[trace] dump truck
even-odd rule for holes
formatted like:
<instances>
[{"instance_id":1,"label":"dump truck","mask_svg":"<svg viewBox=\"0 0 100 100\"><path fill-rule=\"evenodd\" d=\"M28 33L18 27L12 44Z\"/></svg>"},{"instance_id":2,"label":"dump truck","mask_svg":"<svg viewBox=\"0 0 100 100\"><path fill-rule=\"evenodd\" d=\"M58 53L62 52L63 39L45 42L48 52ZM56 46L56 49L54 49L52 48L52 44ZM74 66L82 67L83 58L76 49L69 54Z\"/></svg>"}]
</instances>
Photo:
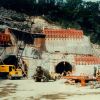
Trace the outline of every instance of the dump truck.
<instances>
[{"instance_id":1,"label":"dump truck","mask_svg":"<svg viewBox=\"0 0 100 100\"><path fill-rule=\"evenodd\" d=\"M3 78L15 79L19 79L23 77L21 68L17 68L13 65L0 65L0 77Z\"/></svg>"}]
</instances>

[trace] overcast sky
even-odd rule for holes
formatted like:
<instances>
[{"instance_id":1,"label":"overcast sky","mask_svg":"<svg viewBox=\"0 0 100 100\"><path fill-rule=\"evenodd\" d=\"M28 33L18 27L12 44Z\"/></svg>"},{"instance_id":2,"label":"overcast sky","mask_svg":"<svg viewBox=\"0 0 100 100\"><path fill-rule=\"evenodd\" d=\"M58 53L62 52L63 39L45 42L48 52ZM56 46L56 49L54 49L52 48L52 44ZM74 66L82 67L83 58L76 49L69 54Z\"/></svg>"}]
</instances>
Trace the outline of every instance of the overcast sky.
<instances>
[{"instance_id":1,"label":"overcast sky","mask_svg":"<svg viewBox=\"0 0 100 100\"><path fill-rule=\"evenodd\" d=\"M100 1L100 0L82 0L85 1L91 1L95 2L96 1ZM65 0L65 1L66 1L67 0Z\"/></svg>"},{"instance_id":2,"label":"overcast sky","mask_svg":"<svg viewBox=\"0 0 100 100\"><path fill-rule=\"evenodd\" d=\"M100 1L100 0L83 0L86 1L95 1L93 2L97 1Z\"/></svg>"}]
</instances>

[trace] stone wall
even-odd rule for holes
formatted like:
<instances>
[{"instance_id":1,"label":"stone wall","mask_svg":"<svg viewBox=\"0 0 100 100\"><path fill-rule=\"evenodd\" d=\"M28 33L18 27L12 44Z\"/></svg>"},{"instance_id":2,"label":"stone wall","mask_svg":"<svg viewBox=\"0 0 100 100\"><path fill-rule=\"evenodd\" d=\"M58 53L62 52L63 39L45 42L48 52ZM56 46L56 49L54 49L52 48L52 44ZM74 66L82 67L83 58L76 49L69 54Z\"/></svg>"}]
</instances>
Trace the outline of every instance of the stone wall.
<instances>
[{"instance_id":1,"label":"stone wall","mask_svg":"<svg viewBox=\"0 0 100 100\"><path fill-rule=\"evenodd\" d=\"M85 36L81 39L72 39L68 38L70 39L66 38L46 38L46 43L45 41L46 49L49 53L50 52L54 52L58 51L63 53L67 53L80 54L92 54L92 50L89 39L89 38Z\"/></svg>"}]
</instances>

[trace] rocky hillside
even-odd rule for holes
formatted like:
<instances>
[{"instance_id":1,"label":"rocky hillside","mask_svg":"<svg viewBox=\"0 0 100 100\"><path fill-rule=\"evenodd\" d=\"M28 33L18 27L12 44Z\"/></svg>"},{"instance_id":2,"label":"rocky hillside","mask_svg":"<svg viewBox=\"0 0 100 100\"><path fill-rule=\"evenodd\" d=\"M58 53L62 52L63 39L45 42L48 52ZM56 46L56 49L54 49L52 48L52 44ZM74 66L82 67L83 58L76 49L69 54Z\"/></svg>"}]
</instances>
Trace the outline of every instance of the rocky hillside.
<instances>
[{"instance_id":1,"label":"rocky hillside","mask_svg":"<svg viewBox=\"0 0 100 100\"><path fill-rule=\"evenodd\" d=\"M18 13L15 11L9 10L2 8L0 8L0 25L6 25L12 28L15 28L23 30L25 29L29 30L29 27L28 22L30 22L26 19L30 16L25 15L27 14L22 13Z\"/></svg>"},{"instance_id":2,"label":"rocky hillside","mask_svg":"<svg viewBox=\"0 0 100 100\"><path fill-rule=\"evenodd\" d=\"M93 53L94 55L99 57L100 59L100 45L94 44L92 44Z\"/></svg>"},{"instance_id":3,"label":"rocky hillside","mask_svg":"<svg viewBox=\"0 0 100 100\"><path fill-rule=\"evenodd\" d=\"M46 21L46 19L42 16L43 17L38 16L32 17L34 16L29 16L23 13L20 13L15 11L9 10L2 8L0 8L0 23L1 27L3 25L5 25L9 27L25 31L33 33L41 32L44 27L49 28L61 28L61 26L59 25L57 25L51 21Z\"/></svg>"},{"instance_id":4,"label":"rocky hillside","mask_svg":"<svg viewBox=\"0 0 100 100\"><path fill-rule=\"evenodd\" d=\"M8 10L3 8L0 8L0 27L4 25L8 26L9 27L24 31L34 33L42 32L42 29L45 28L54 28L58 29L63 27L62 26L56 23L56 24L50 20L47 19L43 16L30 16L24 13L20 13L12 10ZM100 57L100 46L96 44L92 44L94 55L95 55Z\"/></svg>"},{"instance_id":5,"label":"rocky hillside","mask_svg":"<svg viewBox=\"0 0 100 100\"><path fill-rule=\"evenodd\" d=\"M38 17L31 17L31 22L33 22L31 30L34 34L34 32L39 32L40 31L41 32L43 28L49 28L58 29L62 27L60 25L56 25L56 24L52 22L48 22L48 21L43 18L45 17L36 16Z\"/></svg>"}]
</instances>

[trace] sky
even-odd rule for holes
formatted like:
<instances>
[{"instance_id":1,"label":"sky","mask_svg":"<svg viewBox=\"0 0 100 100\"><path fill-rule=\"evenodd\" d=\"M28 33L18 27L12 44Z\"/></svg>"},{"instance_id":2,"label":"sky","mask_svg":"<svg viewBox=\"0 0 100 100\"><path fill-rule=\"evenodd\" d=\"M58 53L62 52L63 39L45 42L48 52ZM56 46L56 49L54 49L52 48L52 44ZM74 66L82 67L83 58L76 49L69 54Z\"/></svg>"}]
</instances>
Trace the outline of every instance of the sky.
<instances>
[{"instance_id":1,"label":"sky","mask_svg":"<svg viewBox=\"0 0 100 100\"><path fill-rule=\"evenodd\" d=\"M95 2L96 1L100 1L100 0L82 0L85 1L91 1ZM66 1L67 0L65 0L65 1Z\"/></svg>"},{"instance_id":2,"label":"sky","mask_svg":"<svg viewBox=\"0 0 100 100\"><path fill-rule=\"evenodd\" d=\"M86 1L95 1L93 2L97 1L100 1L100 0L83 0Z\"/></svg>"}]
</instances>

